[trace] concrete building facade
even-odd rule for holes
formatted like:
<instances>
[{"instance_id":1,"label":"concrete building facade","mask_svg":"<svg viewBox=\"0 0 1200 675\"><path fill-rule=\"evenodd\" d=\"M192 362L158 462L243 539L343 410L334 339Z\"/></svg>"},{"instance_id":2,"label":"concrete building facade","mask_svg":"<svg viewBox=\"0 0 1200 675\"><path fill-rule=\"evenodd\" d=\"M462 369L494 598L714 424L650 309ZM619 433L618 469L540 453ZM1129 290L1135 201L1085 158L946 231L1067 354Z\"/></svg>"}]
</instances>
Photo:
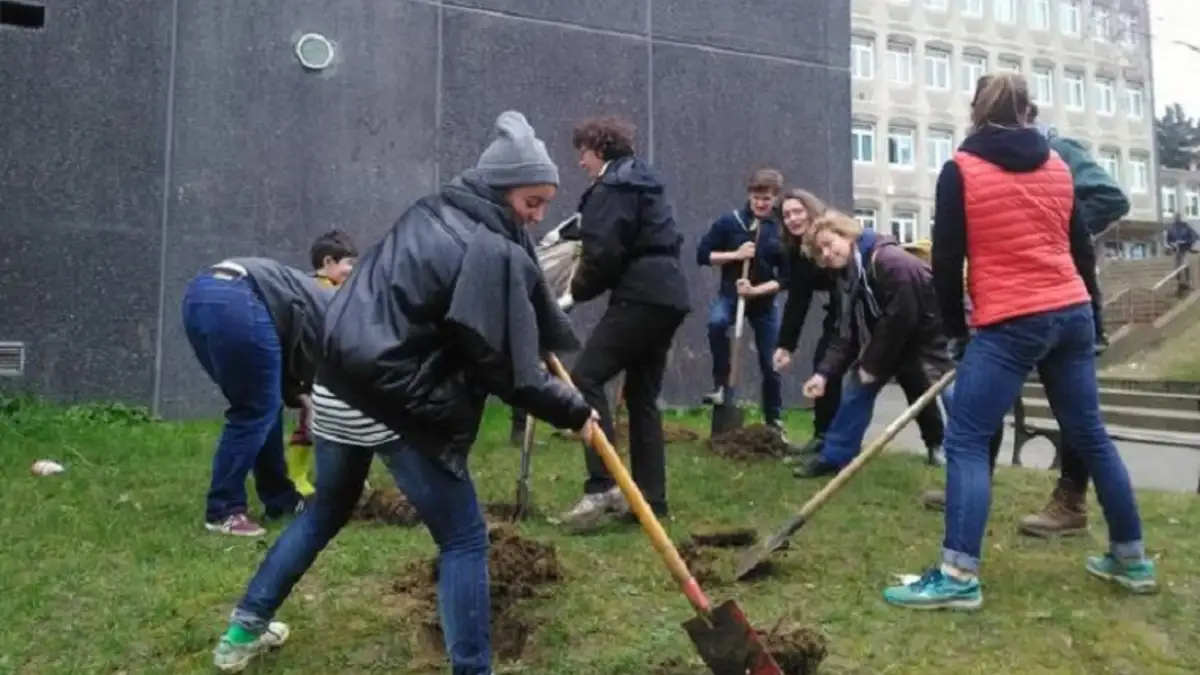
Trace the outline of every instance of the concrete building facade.
<instances>
[{"instance_id":1,"label":"concrete building facade","mask_svg":"<svg viewBox=\"0 0 1200 675\"><path fill-rule=\"evenodd\" d=\"M334 226L346 229L365 246L375 242L407 205L472 163L492 136L495 116L509 107L526 112L560 165L564 183L548 220L552 225L573 211L586 182L570 144L571 126L584 116L605 113L626 116L639 128L640 152L663 170L686 241L683 256L696 308L679 335L666 386L667 402L694 405L711 386L705 324L716 277L693 263L695 243L715 216L742 203L747 174L764 163L848 209L851 200L849 40L850 0L553 0L241 0L110 0L72 3L25 0L0 23L0 110L0 390L31 392L63 400L115 400L145 405L171 417L220 411L221 400L196 363L183 334L179 309L184 287L205 266L232 255L266 255L305 266L310 239ZM788 403L798 405L804 358L788 381ZM585 332L604 302L583 310L579 326ZM744 391L757 391L753 367L745 369Z\"/></svg>"},{"instance_id":2,"label":"concrete building facade","mask_svg":"<svg viewBox=\"0 0 1200 675\"><path fill-rule=\"evenodd\" d=\"M1132 198L1131 220L1146 220L1158 217L1152 75L1145 0L853 0L852 9L851 68L852 83L852 151L856 216L863 222L906 241L930 236L937 173L969 130L968 108L977 77L989 71L1008 70L1025 73L1043 120L1063 134L1084 142Z\"/></svg>"}]
</instances>

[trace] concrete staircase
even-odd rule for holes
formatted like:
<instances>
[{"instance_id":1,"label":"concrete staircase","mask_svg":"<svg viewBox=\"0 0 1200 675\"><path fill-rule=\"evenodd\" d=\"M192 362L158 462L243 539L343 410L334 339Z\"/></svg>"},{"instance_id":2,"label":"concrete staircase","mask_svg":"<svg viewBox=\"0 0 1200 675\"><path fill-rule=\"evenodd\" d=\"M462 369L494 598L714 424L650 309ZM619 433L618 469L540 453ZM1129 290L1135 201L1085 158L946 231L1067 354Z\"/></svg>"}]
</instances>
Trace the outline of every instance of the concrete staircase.
<instances>
[{"instance_id":1,"label":"concrete staircase","mask_svg":"<svg viewBox=\"0 0 1200 675\"><path fill-rule=\"evenodd\" d=\"M1108 261L1100 267L1099 281L1107 298L1129 288L1149 289L1175 269L1174 259L1168 255L1137 260L1116 260Z\"/></svg>"},{"instance_id":2,"label":"concrete staircase","mask_svg":"<svg viewBox=\"0 0 1200 675\"><path fill-rule=\"evenodd\" d=\"M1100 378L1101 413L1114 439L1145 443L1200 448L1200 382L1162 381L1110 378ZM1036 429L1058 429L1041 384L1035 381L1026 382L1022 392L1027 425Z\"/></svg>"}]
</instances>

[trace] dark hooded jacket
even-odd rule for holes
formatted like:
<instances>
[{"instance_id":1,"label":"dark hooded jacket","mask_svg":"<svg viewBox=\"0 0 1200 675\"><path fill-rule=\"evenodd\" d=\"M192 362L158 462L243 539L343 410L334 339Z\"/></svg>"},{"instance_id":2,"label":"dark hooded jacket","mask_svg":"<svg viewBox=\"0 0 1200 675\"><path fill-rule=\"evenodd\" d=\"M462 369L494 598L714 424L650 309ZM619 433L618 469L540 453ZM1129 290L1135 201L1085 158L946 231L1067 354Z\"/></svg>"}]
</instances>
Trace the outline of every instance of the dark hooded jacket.
<instances>
[{"instance_id":1,"label":"dark hooded jacket","mask_svg":"<svg viewBox=\"0 0 1200 675\"><path fill-rule=\"evenodd\" d=\"M820 267L812 259L805 255L797 247L793 246L788 249L788 263L789 279L787 285L788 292L782 315L777 347L793 353L797 348L800 336L815 293L820 292L830 293L830 298L826 305L822 328L824 335L833 335L837 328L838 318L838 303L832 292L836 291L835 278L831 272Z\"/></svg>"},{"instance_id":2,"label":"dark hooded jacket","mask_svg":"<svg viewBox=\"0 0 1200 675\"><path fill-rule=\"evenodd\" d=\"M855 365L880 382L888 381L901 367L917 362L932 382L951 367L931 273L925 262L905 250L892 237L880 236L868 228L858 239L856 258L836 276L836 301L840 302L838 334L816 371L828 378L838 378Z\"/></svg>"},{"instance_id":3,"label":"dark hooded jacket","mask_svg":"<svg viewBox=\"0 0 1200 675\"><path fill-rule=\"evenodd\" d=\"M715 220L697 246L696 263L703 266L711 265L711 255L715 252L731 252L748 242L756 242L756 252L754 258L748 268L748 281L755 286L774 281L778 283L781 291L787 290L789 279L789 258L783 246L782 229L778 215L758 220L758 228L750 229L755 219L747 203L742 208L725 213ZM743 263L731 263L720 266L719 294L727 298L737 298L736 285L741 276ZM775 294L749 299L746 305L747 312L752 313L773 308Z\"/></svg>"},{"instance_id":4,"label":"dark hooded jacket","mask_svg":"<svg viewBox=\"0 0 1200 675\"><path fill-rule=\"evenodd\" d=\"M937 182L935 216L932 238L932 265L938 298L947 334L952 337L965 337L968 333L964 300L964 269L967 247L967 225L963 177L957 163L952 159L944 165ZM1014 128L986 127L966 137L959 150L974 155L1009 172L1028 172L1040 169L1049 160L1051 148L1046 136L1033 128ZM1077 201L1071 219L1069 234L1071 255L1089 293L1094 298L1099 297L1095 255L1090 233L1081 214Z\"/></svg>"},{"instance_id":5,"label":"dark hooded jacket","mask_svg":"<svg viewBox=\"0 0 1200 675\"><path fill-rule=\"evenodd\" d=\"M503 198L469 172L409 208L383 239L362 256L330 306L324 332L324 357L318 379L347 403L392 429L420 450L440 459L456 476L466 477L466 455L478 432L485 402L489 393L561 428L580 428L591 413L579 394L549 374L541 361L542 353L576 350L580 344L546 284L527 231L518 226Z\"/></svg>"},{"instance_id":6,"label":"dark hooded jacket","mask_svg":"<svg viewBox=\"0 0 1200 675\"><path fill-rule=\"evenodd\" d=\"M665 197L663 184L654 169L636 157L628 156L613 160L598 180L585 191L580 202L582 255L569 291L576 302L585 302L611 290L611 301L625 301L664 307L682 312L690 311L689 291L680 264L682 238L676 227L673 207Z\"/></svg>"}]
</instances>

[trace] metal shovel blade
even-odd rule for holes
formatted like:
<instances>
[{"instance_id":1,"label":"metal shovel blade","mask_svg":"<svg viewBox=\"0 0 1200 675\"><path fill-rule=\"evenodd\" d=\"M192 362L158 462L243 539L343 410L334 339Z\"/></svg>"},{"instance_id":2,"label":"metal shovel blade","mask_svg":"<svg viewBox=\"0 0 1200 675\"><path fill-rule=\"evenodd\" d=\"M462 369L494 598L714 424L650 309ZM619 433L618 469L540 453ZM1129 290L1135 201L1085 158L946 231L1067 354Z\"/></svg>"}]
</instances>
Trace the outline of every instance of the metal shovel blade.
<instances>
[{"instance_id":1,"label":"metal shovel blade","mask_svg":"<svg viewBox=\"0 0 1200 675\"><path fill-rule=\"evenodd\" d=\"M714 675L783 675L783 671L773 657L768 653L760 635L749 623L741 609L734 600L729 600L714 609L710 617L696 617L684 623L683 627L690 637L702 659Z\"/></svg>"},{"instance_id":2,"label":"metal shovel blade","mask_svg":"<svg viewBox=\"0 0 1200 675\"><path fill-rule=\"evenodd\" d=\"M710 436L715 437L736 430L741 429L744 425L744 411L731 400L727 400L721 404L713 407L712 412Z\"/></svg>"}]
</instances>

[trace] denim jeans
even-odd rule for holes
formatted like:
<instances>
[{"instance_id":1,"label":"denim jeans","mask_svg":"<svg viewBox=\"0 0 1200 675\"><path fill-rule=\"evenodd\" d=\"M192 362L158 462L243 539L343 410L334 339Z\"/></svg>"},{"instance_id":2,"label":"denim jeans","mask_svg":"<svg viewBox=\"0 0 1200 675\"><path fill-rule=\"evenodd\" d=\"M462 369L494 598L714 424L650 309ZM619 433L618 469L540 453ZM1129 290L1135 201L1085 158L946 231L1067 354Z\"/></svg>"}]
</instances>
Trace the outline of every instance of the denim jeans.
<instances>
[{"instance_id":1,"label":"denim jeans","mask_svg":"<svg viewBox=\"0 0 1200 675\"><path fill-rule=\"evenodd\" d=\"M200 365L222 392L229 405L214 457L205 517L208 522L216 522L247 511L246 477L253 472L256 490L270 517L293 511L301 497L287 475L282 422L282 350L277 330L267 309L250 280L244 278L235 280L217 278L206 272L197 277L185 291L182 314L185 332Z\"/></svg>"},{"instance_id":2,"label":"denim jeans","mask_svg":"<svg viewBox=\"0 0 1200 675\"><path fill-rule=\"evenodd\" d=\"M989 441L1019 393L1028 375L1035 367L1065 441L1080 457L1091 474L1109 529L1112 553L1123 561L1143 557L1141 524L1128 473L1101 420L1095 367L1093 314L1089 302L1058 310L1026 316L979 329L968 346L957 374L946 434L947 479L943 562L971 572L979 567L990 506Z\"/></svg>"},{"instance_id":3,"label":"denim jeans","mask_svg":"<svg viewBox=\"0 0 1200 675\"><path fill-rule=\"evenodd\" d=\"M887 381L874 381L868 384L861 382L856 366L844 379L841 385L842 396L837 411L825 435L820 457L821 463L840 469L849 464L861 451L865 435L873 418L874 406L877 398ZM921 370L919 363L914 363L896 376L907 384L905 393L911 405L932 384ZM938 445L941 441L941 416L935 404L931 404L918 416L922 437L927 445ZM949 407L948 391L942 394L943 404ZM923 385L919 394L914 390L917 385Z\"/></svg>"},{"instance_id":4,"label":"denim jeans","mask_svg":"<svg viewBox=\"0 0 1200 675\"><path fill-rule=\"evenodd\" d=\"M317 499L278 538L249 584L231 619L252 632L262 631L319 554L350 519L367 478L374 453L378 454L430 533L439 550L438 607L453 675L486 675L491 672L489 579L487 565L489 542L486 526L473 482L456 478L432 459L397 440L372 448L344 445L318 437L314 440L317 463Z\"/></svg>"},{"instance_id":5,"label":"denim jeans","mask_svg":"<svg viewBox=\"0 0 1200 675\"><path fill-rule=\"evenodd\" d=\"M780 312L773 298L747 300L745 319L753 330L762 384L761 392L763 416L768 423L780 419L782 412L782 382L780 374L774 370L772 359L777 344L780 327ZM729 382L731 366L731 339L729 332L736 319L737 296L718 295L710 307L708 323L708 333L713 362L713 380L716 387L724 387L734 384Z\"/></svg>"}]
</instances>

